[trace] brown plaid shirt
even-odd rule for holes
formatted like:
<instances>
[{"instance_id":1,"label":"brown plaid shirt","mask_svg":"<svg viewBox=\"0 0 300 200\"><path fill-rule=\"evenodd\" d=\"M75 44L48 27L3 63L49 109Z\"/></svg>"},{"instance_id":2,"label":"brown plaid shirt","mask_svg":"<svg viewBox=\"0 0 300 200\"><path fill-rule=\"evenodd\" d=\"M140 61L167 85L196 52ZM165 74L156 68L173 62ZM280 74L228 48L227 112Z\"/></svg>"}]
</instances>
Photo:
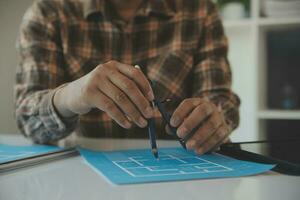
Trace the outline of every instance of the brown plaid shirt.
<instances>
[{"instance_id":1,"label":"brown plaid shirt","mask_svg":"<svg viewBox=\"0 0 300 200\"><path fill-rule=\"evenodd\" d=\"M237 127L239 119L239 99L231 90L231 73L227 58L228 43L215 6L208 0L145 0L132 21L126 23L119 18L108 0L38 0L30 7L23 18L18 41L18 49L21 56L21 62L17 69L15 91L15 112L18 126L25 135L31 137L35 142L44 143L55 141L64 137L77 128L82 135L93 137L147 137L147 131L136 127L130 130L125 130L112 121L106 113L95 109L88 114L70 119L64 119L59 116L52 103L52 98L56 88L63 84L77 79L88 73L99 64L112 60L134 65L138 64L149 78L156 82L155 91L158 99L173 98L167 106L171 113L183 99L193 97L206 97L216 104L221 105L227 122L231 126L232 130ZM158 137L163 138L167 137L162 128L163 124L157 114Z\"/></svg>"}]
</instances>

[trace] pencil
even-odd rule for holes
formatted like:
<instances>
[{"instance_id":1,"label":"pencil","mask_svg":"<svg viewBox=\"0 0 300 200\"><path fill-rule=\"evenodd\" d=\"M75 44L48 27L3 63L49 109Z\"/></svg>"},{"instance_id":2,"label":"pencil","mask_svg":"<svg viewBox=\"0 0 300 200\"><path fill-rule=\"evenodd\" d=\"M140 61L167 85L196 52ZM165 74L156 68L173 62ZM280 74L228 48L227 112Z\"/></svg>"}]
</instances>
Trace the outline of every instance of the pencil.
<instances>
[{"instance_id":1,"label":"pencil","mask_svg":"<svg viewBox=\"0 0 300 200\"><path fill-rule=\"evenodd\" d=\"M154 118L152 118L148 120L148 132L150 141L151 149L152 153L156 159L159 159L157 147L156 141L155 128L154 122Z\"/></svg>"},{"instance_id":2,"label":"pencil","mask_svg":"<svg viewBox=\"0 0 300 200\"><path fill-rule=\"evenodd\" d=\"M152 153L156 159L159 159L157 147L155 131L155 123L154 118L150 118L149 120L148 118L148 131L149 137L151 148ZM150 102L152 103L152 106L154 109L155 105L154 101ZM133 66L138 69L139 69L141 68L137 65Z\"/></svg>"},{"instance_id":3,"label":"pencil","mask_svg":"<svg viewBox=\"0 0 300 200\"><path fill-rule=\"evenodd\" d=\"M166 122L171 128L171 131L173 135L179 142L184 149L188 149L186 147L185 140L178 137L176 131L177 133L177 129L171 126L170 121L171 116L167 113L164 107L160 101L159 101L155 98L153 102L152 101L153 107L156 106L157 106L162 116ZM153 82L148 78L149 83L150 81L151 86L153 86ZM138 69L140 69L141 68L137 65L133 66ZM155 94L154 95L155 97Z\"/></svg>"}]
</instances>

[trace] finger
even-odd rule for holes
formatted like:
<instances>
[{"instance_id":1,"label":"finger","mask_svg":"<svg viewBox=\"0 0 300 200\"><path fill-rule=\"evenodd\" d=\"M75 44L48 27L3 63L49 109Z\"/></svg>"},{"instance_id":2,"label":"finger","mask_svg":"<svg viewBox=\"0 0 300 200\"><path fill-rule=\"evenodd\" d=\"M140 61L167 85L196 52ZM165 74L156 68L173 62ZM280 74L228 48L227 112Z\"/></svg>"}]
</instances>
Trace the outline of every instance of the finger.
<instances>
[{"instance_id":1,"label":"finger","mask_svg":"<svg viewBox=\"0 0 300 200\"><path fill-rule=\"evenodd\" d=\"M204 142L212 135L217 131L217 130L223 123L222 119L218 111L215 111L197 130L196 132L189 140L193 140L196 141L195 145L198 146L199 146ZM196 147L194 146L190 147L192 148ZM189 141L187 143L188 146L189 142Z\"/></svg>"},{"instance_id":2,"label":"finger","mask_svg":"<svg viewBox=\"0 0 300 200\"><path fill-rule=\"evenodd\" d=\"M228 137L226 137L223 142L222 144L231 143L231 139Z\"/></svg>"},{"instance_id":3,"label":"finger","mask_svg":"<svg viewBox=\"0 0 300 200\"><path fill-rule=\"evenodd\" d=\"M154 112L149 102L142 93L138 87L135 83L135 82L128 78L122 74L118 72L116 73L114 73L109 76L109 80L116 86L122 90L130 99L137 107L140 111L146 118L150 118L153 116L153 112Z\"/></svg>"},{"instance_id":4,"label":"finger","mask_svg":"<svg viewBox=\"0 0 300 200\"><path fill-rule=\"evenodd\" d=\"M220 150L220 146L223 144L228 143L229 139L229 138L227 135L222 141L215 145L216 146L212 148L209 152L214 152Z\"/></svg>"},{"instance_id":5,"label":"finger","mask_svg":"<svg viewBox=\"0 0 300 200\"><path fill-rule=\"evenodd\" d=\"M125 128L129 129L132 125L121 111L114 102L100 91L96 89L95 90L93 93L95 95L90 96L90 100L93 106L105 112L115 121L121 126L124 128Z\"/></svg>"},{"instance_id":6,"label":"finger","mask_svg":"<svg viewBox=\"0 0 300 200\"><path fill-rule=\"evenodd\" d=\"M143 128L147 126L147 122L143 117L139 111L129 99L125 93L121 91L121 90L108 80L106 80L98 84L98 88L106 95L113 100L116 105L130 118L132 119L132 121L140 127Z\"/></svg>"},{"instance_id":7,"label":"finger","mask_svg":"<svg viewBox=\"0 0 300 200\"><path fill-rule=\"evenodd\" d=\"M169 126L170 125L166 125L165 128L166 133L169 135L173 135Z\"/></svg>"},{"instance_id":8,"label":"finger","mask_svg":"<svg viewBox=\"0 0 300 200\"><path fill-rule=\"evenodd\" d=\"M217 147L228 135L228 134L226 126L220 126L216 132L203 143L196 149L196 153L201 155Z\"/></svg>"},{"instance_id":9,"label":"finger","mask_svg":"<svg viewBox=\"0 0 300 200\"><path fill-rule=\"evenodd\" d=\"M181 102L181 103L177 108L172 115L170 122L171 126L176 127L178 127L184 120L192 111L192 110L202 102L200 98L193 98L191 99L187 99Z\"/></svg>"},{"instance_id":10,"label":"finger","mask_svg":"<svg viewBox=\"0 0 300 200\"><path fill-rule=\"evenodd\" d=\"M215 151L219 150L221 145L228 143L232 142L231 141L229 137L230 133L231 133L230 129L227 124L226 124L224 128L227 134L226 134L224 139L222 140L217 144L216 144L215 148L214 146L212 150L211 148L211 151ZM227 130L226 128L227 126Z\"/></svg>"},{"instance_id":11,"label":"finger","mask_svg":"<svg viewBox=\"0 0 300 200\"><path fill-rule=\"evenodd\" d=\"M195 108L183 122L179 127L177 131L177 135L181 138L184 138L189 133L197 126L211 115L213 111L212 105L209 103L203 103L201 104Z\"/></svg>"},{"instance_id":12,"label":"finger","mask_svg":"<svg viewBox=\"0 0 300 200\"><path fill-rule=\"evenodd\" d=\"M148 80L141 70L134 67L133 66L117 62L116 62L115 66L119 71L127 76L131 79L135 81L143 93L148 99L150 101L152 101L154 99L154 95L150 84Z\"/></svg>"}]
</instances>

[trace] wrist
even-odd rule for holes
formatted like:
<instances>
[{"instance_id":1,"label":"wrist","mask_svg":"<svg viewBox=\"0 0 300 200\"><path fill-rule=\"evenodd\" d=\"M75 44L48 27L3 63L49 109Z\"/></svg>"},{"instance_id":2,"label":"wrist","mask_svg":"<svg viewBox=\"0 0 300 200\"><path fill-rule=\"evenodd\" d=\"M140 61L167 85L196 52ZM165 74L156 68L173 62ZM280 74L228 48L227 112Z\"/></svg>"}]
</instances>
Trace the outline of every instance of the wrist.
<instances>
[{"instance_id":1,"label":"wrist","mask_svg":"<svg viewBox=\"0 0 300 200\"><path fill-rule=\"evenodd\" d=\"M68 96L67 88L69 84L67 83L58 87L54 93L52 100L53 105L56 110L59 114L61 116L65 118L71 118L76 116L77 114L71 110L68 101L69 97Z\"/></svg>"}]
</instances>

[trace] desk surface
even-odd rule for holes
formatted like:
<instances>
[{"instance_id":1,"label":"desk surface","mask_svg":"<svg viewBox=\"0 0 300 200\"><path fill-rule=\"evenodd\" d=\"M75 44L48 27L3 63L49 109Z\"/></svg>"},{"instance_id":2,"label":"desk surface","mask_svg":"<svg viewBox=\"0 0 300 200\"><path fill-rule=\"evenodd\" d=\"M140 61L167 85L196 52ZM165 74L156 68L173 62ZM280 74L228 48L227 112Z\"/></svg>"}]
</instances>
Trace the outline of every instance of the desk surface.
<instances>
[{"instance_id":1,"label":"desk surface","mask_svg":"<svg viewBox=\"0 0 300 200\"><path fill-rule=\"evenodd\" d=\"M180 199L185 199L190 200L197 199L216 199L221 200L228 199L232 200L237 199L253 199L257 200L262 199L283 200L281 199L300 200L300 177L283 175L273 172L269 172L261 175L237 178L216 179L158 183L118 186L112 185L86 165L80 156L70 158L19 170L5 174L0 175L0 200L66 200L80 200L84 199L95 200L103 199L107 200L114 199L129 199L127 200L141 199L145 200L150 199L169 199L173 200ZM142 140L125 140L93 139L82 139L78 143L86 147L88 146L95 149L109 150L114 149L139 148L148 147L148 141ZM25 144L29 142L20 137L0 135L0 142L19 144ZM158 141L159 147L177 146L177 143L173 141Z\"/></svg>"}]
</instances>

